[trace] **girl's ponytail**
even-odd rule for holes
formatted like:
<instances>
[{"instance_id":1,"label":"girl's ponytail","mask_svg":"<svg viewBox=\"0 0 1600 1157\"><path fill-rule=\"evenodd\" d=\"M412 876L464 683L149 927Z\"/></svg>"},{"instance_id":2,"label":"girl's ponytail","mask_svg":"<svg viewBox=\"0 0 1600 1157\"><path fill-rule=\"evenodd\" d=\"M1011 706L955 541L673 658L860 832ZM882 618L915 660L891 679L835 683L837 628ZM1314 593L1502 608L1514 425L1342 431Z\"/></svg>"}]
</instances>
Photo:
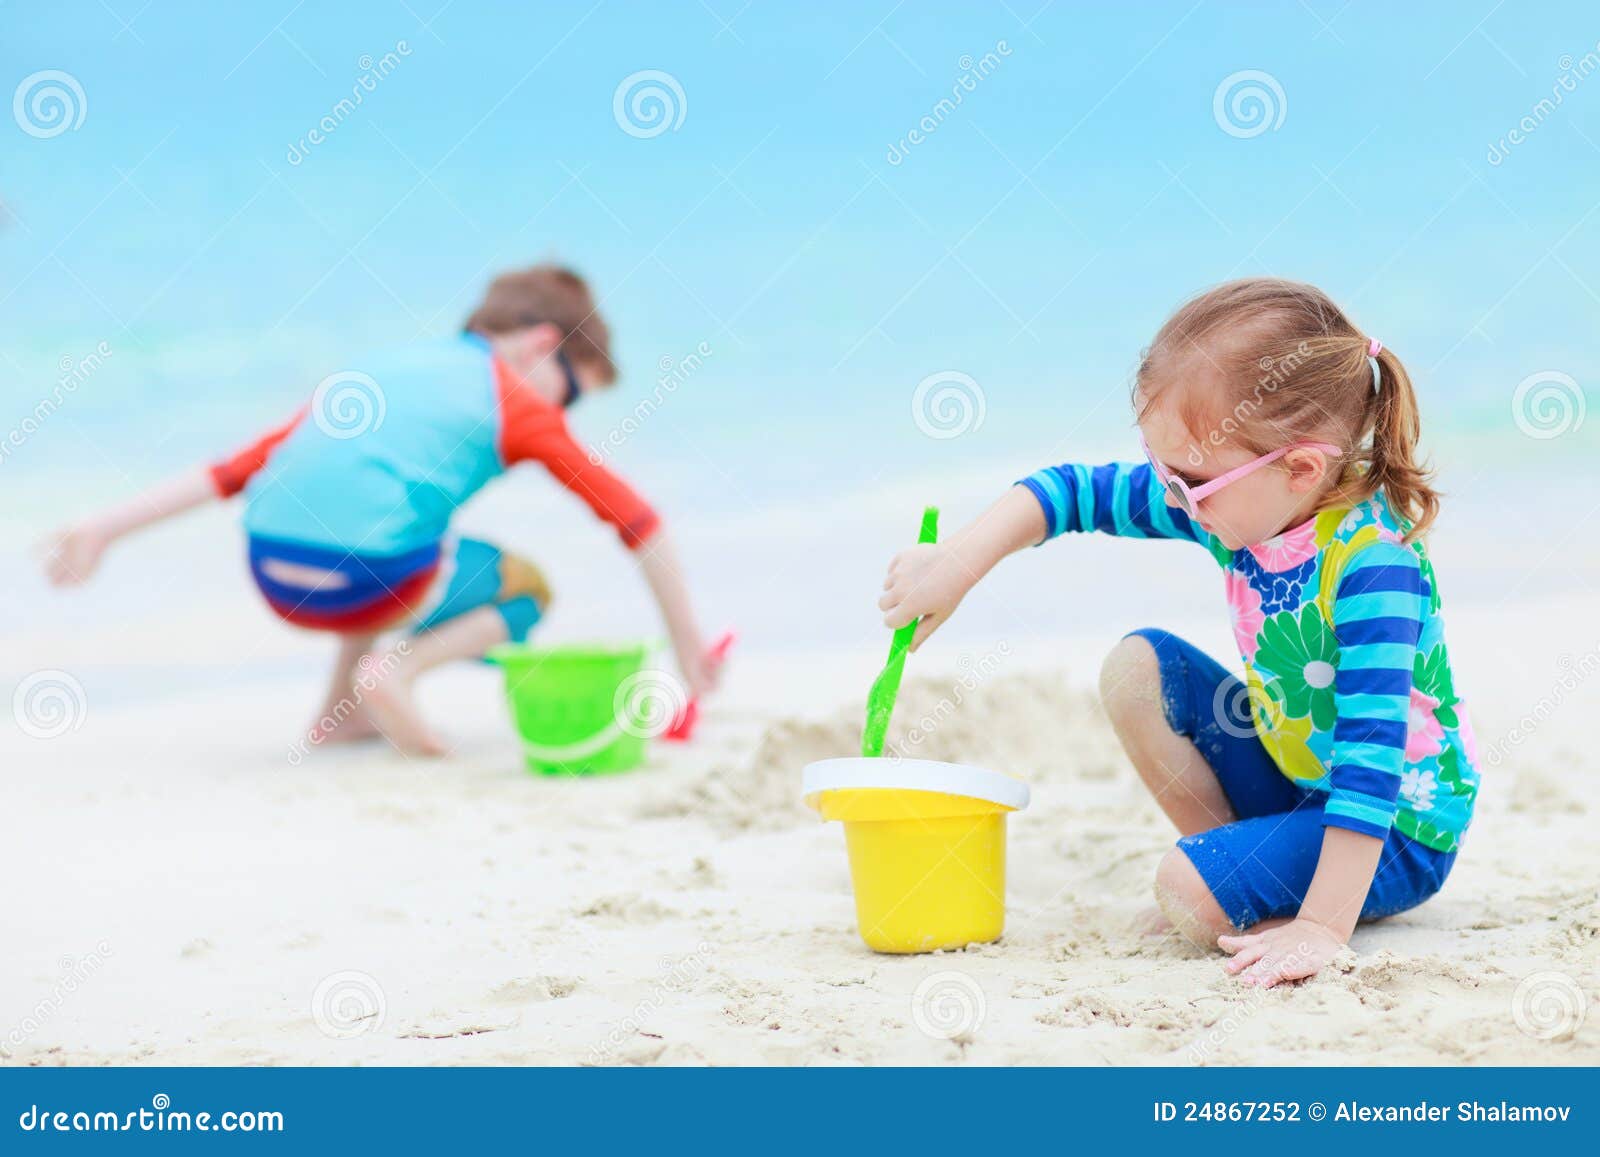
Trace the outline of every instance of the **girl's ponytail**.
<instances>
[{"instance_id":1,"label":"girl's ponytail","mask_svg":"<svg viewBox=\"0 0 1600 1157\"><path fill-rule=\"evenodd\" d=\"M1306 284L1271 278L1250 278L1222 284L1185 303L1160 329L1134 380L1141 418L1171 384L1195 377L1192 358L1196 351L1228 384L1220 399L1207 390L1183 389L1178 413L1194 438L1190 455L1228 443L1262 456L1299 440L1336 443L1344 452L1339 476L1321 509L1359 505L1382 491L1395 515L1406 525L1405 542L1413 542L1426 532L1439 512L1440 494L1431 486L1431 469L1418 459L1419 411L1412 383L1400 360L1377 341L1365 336L1324 292Z\"/></svg>"},{"instance_id":2,"label":"girl's ponytail","mask_svg":"<svg viewBox=\"0 0 1600 1157\"><path fill-rule=\"evenodd\" d=\"M1370 467L1357 483L1357 496L1363 500L1382 490L1394 512L1410 526L1404 541L1411 542L1424 534L1438 513L1441 495L1431 486L1432 470L1416 458L1421 419L1412 383L1402 363L1389 349L1381 348L1375 359L1378 369L1373 405L1375 409L1371 435Z\"/></svg>"}]
</instances>

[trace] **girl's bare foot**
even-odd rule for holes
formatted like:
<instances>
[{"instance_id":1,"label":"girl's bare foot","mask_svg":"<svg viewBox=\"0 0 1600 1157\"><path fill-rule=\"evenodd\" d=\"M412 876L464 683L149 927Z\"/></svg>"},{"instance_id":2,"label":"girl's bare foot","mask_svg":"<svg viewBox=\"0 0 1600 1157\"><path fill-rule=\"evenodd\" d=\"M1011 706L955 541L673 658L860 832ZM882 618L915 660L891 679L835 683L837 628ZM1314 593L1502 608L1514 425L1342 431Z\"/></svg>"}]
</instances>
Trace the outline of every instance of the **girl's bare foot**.
<instances>
[{"instance_id":1,"label":"girl's bare foot","mask_svg":"<svg viewBox=\"0 0 1600 1157\"><path fill-rule=\"evenodd\" d=\"M363 705L372 724L401 753L412 756L437 757L446 754L447 747L426 724L416 706L410 681L401 672L391 672L364 691Z\"/></svg>"},{"instance_id":2,"label":"girl's bare foot","mask_svg":"<svg viewBox=\"0 0 1600 1157\"><path fill-rule=\"evenodd\" d=\"M1144 938L1164 937L1174 930L1173 924L1159 906L1153 905L1137 914L1132 923L1132 931Z\"/></svg>"}]
</instances>

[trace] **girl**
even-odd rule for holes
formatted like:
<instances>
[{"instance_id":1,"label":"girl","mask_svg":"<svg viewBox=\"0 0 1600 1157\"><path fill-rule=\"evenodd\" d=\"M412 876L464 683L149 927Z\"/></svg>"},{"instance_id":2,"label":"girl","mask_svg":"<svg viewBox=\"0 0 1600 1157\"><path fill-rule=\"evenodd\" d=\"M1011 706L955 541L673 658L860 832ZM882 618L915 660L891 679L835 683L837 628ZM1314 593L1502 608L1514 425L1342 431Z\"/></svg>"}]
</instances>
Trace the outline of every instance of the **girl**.
<instances>
[{"instance_id":1,"label":"girl","mask_svg":"<svg viewBox=\"0 0 1600 1157\"><path fill-rule=\"evenodd\" d=\"M1472 733L1454 684L1444 640L1437 583L1421 539L1440 502L1415 454L1419 420L1411 383L1397 356L1357 329L1326 295L1311 286L1269 278L1224 284L1186 303L1160 330L1137 371L1132 399L1147 461L1137 465L1057 466L1034 473L946 543L913 547L893 559L880 603L890 628L922 617L914 647L945 622L975 583L1004 556L1064 532L1098 530L1127 537L1188 539L1208 549L1220 565L1245 679L1183 640L1157 628L1134 631L1105 660L1100 689L1112 723L1133 764L1182 837L1157 868L1156 895L1165 917L1191 941L1230 953L1227 969L1253 985L1310 977L1342 950L1358 920L1379 918L1417 906L1443 886L1470 818L1479 780Z\"/></svg>"}]
</instances>

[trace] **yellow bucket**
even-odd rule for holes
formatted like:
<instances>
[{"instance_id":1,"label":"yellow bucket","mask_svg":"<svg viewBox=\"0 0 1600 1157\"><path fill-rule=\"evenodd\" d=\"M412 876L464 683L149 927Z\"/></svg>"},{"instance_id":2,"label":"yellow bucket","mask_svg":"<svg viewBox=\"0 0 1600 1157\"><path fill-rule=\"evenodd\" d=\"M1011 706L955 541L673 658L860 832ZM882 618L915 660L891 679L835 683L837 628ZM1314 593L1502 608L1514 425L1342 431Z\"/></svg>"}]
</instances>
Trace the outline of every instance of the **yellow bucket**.
<instances>
[{"instance_id":1,"label":"yellow bucket","mask_svg":"<svg viewBox=\"0 0 1600 1157\"><path fill-rule=\"evenodd\" d=\"M1005 916L1006 815L1027 805L1030 791L1020 780L981 768L926 760L843 758L816 762L805 768L802 787L806 802L826 820L840 820L844 826L860 934L870 949L885 953L922 953L997 940L1003 932Z\"/></svg>"}]
</instances>

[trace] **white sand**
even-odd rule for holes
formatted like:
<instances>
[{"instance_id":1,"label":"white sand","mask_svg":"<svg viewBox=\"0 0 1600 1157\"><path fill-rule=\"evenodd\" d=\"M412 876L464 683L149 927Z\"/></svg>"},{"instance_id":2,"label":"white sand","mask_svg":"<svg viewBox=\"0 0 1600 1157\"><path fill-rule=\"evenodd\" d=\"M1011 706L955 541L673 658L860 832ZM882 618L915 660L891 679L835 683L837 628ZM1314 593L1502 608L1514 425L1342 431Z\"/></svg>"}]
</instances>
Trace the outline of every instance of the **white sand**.
<instances>
[{"instance_id":1,"label":"white sand","mask_svg":"<svg viewBox=\"0 0 1600 1157\"><path fill-rule=\"evenodd\" d=\"M521 771L490 670L444 672L424 697L459 746L447 761L411 764L375 748L321 753L293 768L284 753L317 690L302 677L208 678L205 652L233 632L295 657L306 647L253 611L219 632L187 631L182 685L141 696L157 629L127 635L93 677L81 727L48 741L5 732L8 896L0 968L0 1039L10 1064L435 1064L1600 1063L1600 842L1593 837L1596 758L1589 737L1600 680L1582 682L1486 777L1479 821L1444 893L1417 911L1359 930L1348 960L1307 986L1261 994L1238 988L1215 958L1131 928L1171 834L1120 755L1093 699L1089 647L1036 647L988 666L947 646L915 659L900 727L928 712L947 716L915 754L981 762L1031 779L1034 806L1011 820L1010 923L1003 942L954 954L898 958L871 955L856 938L842 836L798 805L798 774L808 759L852 752L873 656L744 654L694 746L657 749L648 770L594 781L546 780ZM1485 748L1556 689L1560 654L1582 657L1597 641L1570 637L1593 600L1456 617L1451 628ZM52 640L22 650L21 672L90 655ZM1518 660L1499 649L1515 634Z\"/></svg>"}]
</instances>

